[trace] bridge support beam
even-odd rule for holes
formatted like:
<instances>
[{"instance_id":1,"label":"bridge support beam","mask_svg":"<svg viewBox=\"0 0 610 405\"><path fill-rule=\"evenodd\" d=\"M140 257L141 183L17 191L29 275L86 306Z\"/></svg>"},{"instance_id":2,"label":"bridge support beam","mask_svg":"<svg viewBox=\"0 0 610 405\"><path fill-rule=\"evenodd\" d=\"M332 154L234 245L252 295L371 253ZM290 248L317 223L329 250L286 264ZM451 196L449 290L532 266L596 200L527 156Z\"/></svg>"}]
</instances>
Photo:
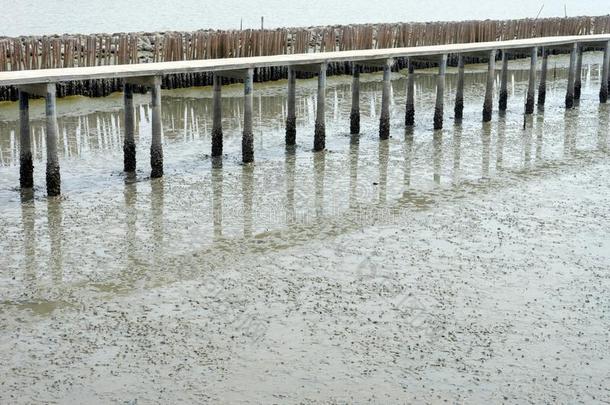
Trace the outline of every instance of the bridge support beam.
<instances>
[{"instance_id":1,"label":"bridge support beam","mask_svg":"<svg viewBox=\"0 0 610 405\"><path fill-rule=\"evenodd\" d=\"M296 72L293 67L288 67L288 78L287 101L287 113L285 133L285 142L286 146L292 146L296 144Z\"/></svg>"},{"instance_id":2,"label":"bridge support beam","mask_svg":"<svg viewBox=\"0 0 610 405\"><path fill-rule=\"evenodd\" d=\"M599 97L601 103L607 103L608 99L609 87L610 63L610 41L608 41L605 47L602 66L602 73L600 90Z\"/></svg>"},{"instance_id":3,"label":"bridge support beam","mask_svg":"<svg viewBox=\"0 0 610 405\"><path fill-rule=\"evenodd\" d=\"M483 122L487 122L491 121L492 117L493 105L493 92L495 77L495 62L496 50L492 50L489 54L488 70L486 88L484 104L483 109Z\"/></svg>"},{"instance_id":4,"label":"bridge support beam","mask_svg":"<svg viewBox=\"0 0 610 405\"><path fill-rule=\"evenodd\" d=\"M151 159L151 178L158 178L162 177L164 173L163 164L163 147L162 142L163 132L161 116L161 76L154 76L151 88L152 121Z\"/></svg>"},{"instance_id":5,"label":"bridge support beam","mask_svg":"<svg viewBox=\"0 0 610 405\"><path fill-rule=\"evenodd\" d=\"M534 47L531 51L530 66L528 86L525 108L525 114L529 115L533 114L534 110L535 102L535 96L536 74L537 62L538 48Z\"/></svg>"},{"instance_id":6,"label":"bridge support beam","mask_svg":"<svg viewBox=\"0 0 610 405\"><path fill-rule=\"evenodd\" d=\"M413 126L415 122L415 117L414 94L415 90L414 83L414 66L412 60L408 60L408 76L407 80L406 101L405 124L408 128L409 127Z\"/></svg>"},{"instance_id":7,"label":"bridge support beam","mask_svg":"<svg viewBox=\"0 0 610 405\"><path fill-rule=\"evenodd\" d=\"M548 65L548 53L546 49L542 47L542 63L540 76L540 80L538 92L538 107L543 108L545 104L546 98L547 79Z\"/></svg>"},{"instance_id":8,"label":"bridge support beam","mask_svg":"<svg viewBox=\"0 0 610 405\"><path fill-rule=\"evenodd\" d=\"M132 173L136 171L136 155L135 132L135 122L133 98L133 86L129 83L124 83L124 109L125 133L123 146L124 158L124 172L128 173Z\"/></svg>"},{"instance_id":9,"label":"bridge support beam","mask_svg":"<svg viewBox=\"0 0 610 405\"><path fill-rule=\"evenodd\" d=\"M360 133L360 67L354 64L352 68L352 102L350 116L350 134L355 135Z\"/></svg>"},{"instance_id":10,"label":"bridge support beam","mask_svg":"<svg viewBox=\"0 0 610 405\"><path fill-rule=\"evenodd\" d=\"M246 72L244 78L244 119L242 139L242 159L243 163L250 163L254 161L253 138L253 83L254 69L250 68Z\"/></svg>"},{"instance_id":11,"label":"bridge support beam","mask_svg":"<svg viewBox=\"0 0 610 405\"><path fill-rule=\"evenodd\" d=\"M440 58L439 73L437 77L436 101L434 115L434 129L439 130L443 128L444 97L445 76L447 60L447 54L443 54Z\"/></svg>"},{"instance_id":12,"label":"bridge support beam","mask_svg":"<svg viewBox=\"0 0 610 405\"><path fill-rule=\"evenodd\" d=\"M327 66L325 62L319 65L318 78L318 87L317 106L315 127L314 140L314 151L321 151L325 149L325 109L326 87L326 74Z\"/></svg>"},{"instance_id":13,"label":"bridge support beam","mask_svg":"<svg viewBox=\"0 0 610 405\"><path fill-rule=\"evenodd\" d=\"M577 53L577 58L575 72L574 96L574 100L580 100L581 96L582 82L582 70L583 48L581 45L577 45L578 48Z\"/></svg>"},{"instance_id":14,"label":"bridge support beam","mask_svg":"<svg viewBox=\"0 0 610 405\"><path fill-rule=\"evenodd\" d=\"M213 158L222 156L223 152L223 139L222 116L222 79L219 75L215 74L213 76L213 100L212 107L213 111L212 138L211 155Z\"/></svg>"},{"instance_id":15,"label":"bridge support beam","mask_svg":"<svg viewBox=\"0 0 610 405\"><path fill-rule=\"evenodd\" d=\"M464 69L465 71L463 54L458 56L458 76L456 88L456 95L454 111L454 116L455 122L461 122L463 118L464 102Z\"/></svg>"},{"instance_id":16,"label":"bridge support beam","mask_svg":"<svg viewBox=\"0 0 610 405\"><path fill-rule=\"evenodd\" d=\"M20 185L21 189L29 189L33 188L33 160L31 148L31 135L29 119L29 94L24 91L19 91L20 135Z\"/></svg>"},{"instance_id":17,"label":"bridge support beam","mask_svg":"<svg viewBox=\"0 0 610 405\"><path fill-rule=\"evenodd\" d=\"M566 109L570 109L574 107L574 94L575 78L578 48L578 44L572 44L572 49L570 53L570 60L568 76L568 81L565 101L565 105Z\"/></svg>"},{"instance_id":18,"label":"bridge support beam","mask_svg":"<svg viewBox=\"0 0 610 405\"><path fill-rule=\"evenodd\" d=\"M503 112L507 110L508 93L507 85L508 79L508 54L506 50L502 50L502 64L500 84L499 101L499 111Z\"/></svg>"},{"instance_id":19,"label":"bridge support beam","mask_svg":"<svg viewBox=\"0 0 610 405\"><path fill-rule=\"evenodd\" d=\"M391 68L394 62L393 59L388 59L383 66L383 78L382 101L381 111L380 118L379 135L380 139L385 140L389 138L390 132L390 108L391 86Z\"/></svg>"}]
</instances>

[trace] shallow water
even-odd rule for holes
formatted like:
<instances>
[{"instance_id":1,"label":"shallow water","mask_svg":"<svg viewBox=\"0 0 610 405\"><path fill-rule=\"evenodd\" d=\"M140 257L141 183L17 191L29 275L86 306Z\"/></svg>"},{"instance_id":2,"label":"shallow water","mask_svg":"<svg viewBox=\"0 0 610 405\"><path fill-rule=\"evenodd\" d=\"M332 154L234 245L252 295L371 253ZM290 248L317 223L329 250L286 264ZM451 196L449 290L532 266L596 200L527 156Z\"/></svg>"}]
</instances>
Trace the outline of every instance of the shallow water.
<instances>
[{"instance_id":1,"label":"shallow water","mask_svg":"<svg viewBox=\"0 0 610 405\"><path fill-rule=\"evenodd\" d=\"M349 136L350 77L329 77L327 99L327 152L312 154L316 80L297 82L298 145L294 151L284 148L285 81L255 86L255 166L240 165L242 86L223 87L225 150L223 168L211 167L211 93L208 87L163 92L165 178L151 181L147 154L150 137L148 96L137 96L138 172L134 179L122 175L122 99L119 94L103 99L67 98L58 101L63 197L45 198L43 104L34 100L31 112L36 154L34 199L23 202L18 189L17 105L0 105L0 320L0 402L37 400L168 401L284 402L423 401L597 402L610 400L608 356L609 323L610 203L608 148L610 107L598 103L600 53L585 54L582 101L577 109L565 112L566 57L551 58L546 109L522 123L528 60L511 62L509 112L487 124L480 123L486 65L467 66L464 122L455 126L451 118L455 71L448 70L444 131L432 131L434 69L416 72L416 129L404 131L405 78L401 72L392 74L392 139L380 143L377 132L381 90L380 75L362 75L362 136Z\"/></svg>"},{"instance_id":2,"label":"shallow water","mask_svg":"<svg viewBox=\"0 0 610 405\"><path fill-rule=\"evenodd\" d=\"M225 0L221 2L206 0L180 0L178 4L161 0L132 0L128 2L117 0L92 1L84 0L47 0L43 2L35 0L22 0L15 2L0 0L4 18L0 30L0 36L58 34L57 22L61 21L61 32L74 33L121 32L179 30L216 29L260 28L262 15L265 27L308 26L379 22L412 21L535 18L540 12L540 17L556 17L586 15L599 15L607 12L599 0L565 0L561 2L535 2L524 0L514 0L510 2L436 0L432 2L423 2L412 0L386 0L381 8L377 3L363 0L339 1L332 2L316 0L310 1L251 0L246 4L237 0Z\"/></svg>"}]
</instances>

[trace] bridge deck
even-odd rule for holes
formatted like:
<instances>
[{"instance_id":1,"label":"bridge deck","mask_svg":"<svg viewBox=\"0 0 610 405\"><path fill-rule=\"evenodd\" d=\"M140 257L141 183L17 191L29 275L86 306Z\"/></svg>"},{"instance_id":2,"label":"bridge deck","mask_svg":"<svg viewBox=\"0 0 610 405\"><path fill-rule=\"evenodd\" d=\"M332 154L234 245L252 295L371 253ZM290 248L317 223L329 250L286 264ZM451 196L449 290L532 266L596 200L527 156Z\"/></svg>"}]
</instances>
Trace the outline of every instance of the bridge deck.
<instances>
[{"instance_id":1,"label":"bridge deck","mask_svg":"<svg viewBox=\"0 0 610 405\"><path fill-rule=\"evenodd\" d=\"M401 57L431 56L444 54L467 53L475 53L493 50L505 50L531 48L535 46L546 47L560 47L575 43L588 44L597 44L610 41L610 34L600 34L597 35L563 36L501 41L398 48L345 51L238 58L194 60L136 64L49 69L0 72L0 86L34 84L99 79L139 77L200 72L226 71L275 66L288 66L309 65L327 62L362 62Z\"/></svg>"}]
</instances>

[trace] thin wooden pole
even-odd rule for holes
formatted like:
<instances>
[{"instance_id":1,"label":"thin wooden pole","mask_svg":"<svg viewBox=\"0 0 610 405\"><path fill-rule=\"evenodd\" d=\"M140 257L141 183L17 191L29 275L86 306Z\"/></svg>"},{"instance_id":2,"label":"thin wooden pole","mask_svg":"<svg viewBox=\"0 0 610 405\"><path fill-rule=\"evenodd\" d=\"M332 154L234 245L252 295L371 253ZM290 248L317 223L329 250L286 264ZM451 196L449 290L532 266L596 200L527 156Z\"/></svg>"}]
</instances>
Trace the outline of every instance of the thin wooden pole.
<instances>
[{"instance_id":1,"label":"thin wooden pole","mask_svg":"<svg viewBox=\"0 0 610 405\"><path fill-rule=\"evenodd\" d=\"M537 60L538 48L534 47L531 51L531 59L529 75L528 88L526 99L525 110L525 114L529 115L533 114L534 110L535 102L535 92L536 76Z\"/></svg>"},{"instance_id":2,"label":"thin wooden pole","mask_svg":"<svg viewBox=\"0 0 610 405\"><path fill-rule=\"evenodd\" d=\"M456 88L456 95L454 111L455 121L459 122L463 119L464 101L464 74L465 76L464 58L461 54L458 57L458 76Z\"/></svg>"},{"instance_id":3,"label":"thin wooden pole","mask_svg":"<svg viewBox=\"0 0 610 405\"><path fill-rule=\"evenodd\" d=\"M253 83L254 69L251 68L247 70L244 80L244 122L242 138L242 159L243 163L250 163L254 161L253 136L253 126L252 122L253 112Z\"/></svg>"},{"instance_id":4,"label":"thin wooden pole","mask_svg":"<svg viewBox=\"0 0 610 405\"><path fill-rule=\"evenodd\" d=\"M325 149L325 108L326 86L326 73L327 67L326 63L322 63L319 68L318 81L318 88L317 107L314 140L314 151L320 151Z\"/></svg>"},{"instance_id":5,"label":"thin wooden pole","mask_svg":"<svg viewBox=\"0 0 610 405\"><path fill-rule=\"evenodd\" d=\"M409 70L407 81L406 111L405 114L405 126L409 127L414 125L415 117L414 94L415 87L414 86L414 65L410 59L408 62L408 72Z\"/></svg>"},{"instance_id":6,"label":"thin wooden pole","mask_svg":"<svg viewBox=\"0 0 610 405\"><path fill-rule=\"evenodd\" d=\"M221 77L215 73L213 76L213 116L212 139L212 157L220 157L223 153L223 139L222 116L222 86Z\"/></svg>"},{"instance_id":7,"label":"thin wooden pole","mask_svg":"<svg viewBox=\"0 0 610 405\"><path fill-rule=\"evenodd\" d=\"M493 92L495 76L495 62L496 50L492 50L489 55L488 70L486 88L483 110L483 122L487 122L491 121L492 117L493 105Z\"/></svg>"},{"instance_id":8,"label":"thin wooden pole","mask_svg":"<svg viewBox=\"0 0 610 405\"><path fill-rule=\"evenodd\" d=\"M380 118L379 135L380 139L384 140L389 138L390 132L390 108L391 86L391 68L394 62L394 59L388 59L383 67L383 79L382 102Z\"/></svg>"},{"instance_id":9,"label":"thin wooden pole","mask_svg":"<svg viewBox=\"0 0 610 405\"><path fill-rule=\"evenodd\" d=\"M574 95L575 75L575 71L578 48L578 44L574 43L570 55L570 60L568 76L568 81L565 101L565 105L568 110L574 107Z\"/></svg>"},{"instance_id":10,"label":"thin wooden pole","mask_svg":"<svg viewBox=\"0 0 610 405\"><path fill-rule=\"evenodd\" d=\"M155 76L151 94L152 118L152 137L150 153L151 151L151 178L158 178L162 177L164 173L163 166L163 149L162 140L163 132L161 114L161 77Z\"/></svg>"},{"instance_id":11,"label":"thin wooden pole","mask_svg":"<svg viewBox=\"0 0 610 405\"><path fill-rule=\"evenodd\" d=\"M501 81L499 97L499 109L502 113L507 110L508 93L507 87L508 77L508 55L506 49L502 53L502 60Z\"/></svg>"},{"instance_id":12,"label":"thin wooden pole","mask_svg":"<svg viewBox=\"0 0 610 405\"><path fill-rule=\"evenodd\" d=\"M285 140L287 146L291 146L296 144L296 72L292 67L288 67L288 86L287 109L286 129Z\"/></svg>"},{"instance_id":13,"label":"thin wooden pole","mask_svg":"<svg viewBox=\"0 0 610 405\"><path fill-rule=\"evenodd\" d=\"M24 91L19 91L20 130L20 185L21 189L28 189L33 188L33 161L31 147L31 135L29 117L29 94Z\"/></svg>"},{"instance_id":14,"label":"thin wooden pole","mask_svg":"<svg viewBox=\"0 0 610 405\"><path fill-rule=\"evenodd\" d=\"M47 153L46 176L47 196L59 196L61 193L61 182L60 167L57 148L57 134L58 130L56 108L56 86L54 82L47 85L45 101L46 105L45 111L46 113L46 139Z\"/></svg>"},{"instance_id":15,"label":"thin wooden pole","mask_svg":"<svg viewBox=\"0 0 610 405\"><path fill-rule=\"evenodd\" d=\"M131 173L136 171L136 157L135 132L135 123L133 97L133 85L128 83L124 83L124 107L125 133L123 149L124 155L124 172Z\"/></svg>"},{"instance_id":16,"label":"thin wooden pole","mask_svg":"<svg viewBox=\"0 0 610 405\"><path fill-rule=\"evenodd\" d=\"M602 65L602 73L600 91L599 95L600 103L607 103L608 99L609 87L610 63L610 41L608 41L605 48L604 53Z\"/></svg>"},{"instance_id":17,"label":"thin wooden pole","mask_svg":"<svg viewBox=\"0 0 610 405\"><path fill-rule=\"evenodd\" d=\"M350 134L354 135L360 133L360 67L354 64L352 68L352 101L350 117Z\"/></svg>"},{"instance_id":18,"label":"thin wooden pole","mask_svg":"<svg viewBox=\"0 0 610 405\"><path fill-rule=\"evenodd\" d=\"M541 69L538 96L538 107L543 108L545 104L546 98L547 79L548 63L548 53L546 49L542 47L542 65Z\"/></svg>"},{"instance_id":19,"label":"thin wooden pole","mask_svg":"<svg viewBox=\"0 0 610 405\"><path fill-rule=\"evenodd\" d=\"M434 117L434 129L439 130L443 128L443 121L444 99L444 94L445 78L447 59L447 54L443 54L440 58L439 71L437 78L436 102L435 106Z\"/></svg>"}]
</instances>

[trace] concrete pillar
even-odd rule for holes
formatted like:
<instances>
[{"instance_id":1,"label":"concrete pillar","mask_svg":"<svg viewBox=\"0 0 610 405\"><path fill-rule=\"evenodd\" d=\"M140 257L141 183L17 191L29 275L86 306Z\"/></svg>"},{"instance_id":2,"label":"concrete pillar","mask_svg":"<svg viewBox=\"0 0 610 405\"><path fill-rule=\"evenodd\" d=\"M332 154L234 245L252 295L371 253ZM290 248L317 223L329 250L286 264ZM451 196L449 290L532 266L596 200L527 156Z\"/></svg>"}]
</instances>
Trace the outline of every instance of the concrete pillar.
<instances>
[{"instance_id":1,"label":"concrete pillar","mask_svg":"<svg viewBox=\"0 0 610 405\"><path fill-rule=\"evenodd\" d=\"M439 73L437 77L436 101L434 115L434 129L439 130L443 128L443 121L444 99L444 93L445 77L447 58L447 54L443 54L440 58Z\"/></svg>"},{"instance_id":2,"label":"concrete pillar","mask_svg":"<svg viewBox=\"0 0 610 405\"><path fill-rule=\"evenodd\" d=\"M609 86L610 62L610 41L607 42L604 52L602 67L602 72L600 92L599 96L600 100L600 103L607 103L608 99Z\"/></svg>"},{"instance_id":3,"label":"concrete pillar","mask_svg":"<svg viewBox=\"0 0 610 405\"><path fill-rule=\"evenodd\" d=\"M406 98L405 126L409 127L414 125L415 112L414 103L414 93L415 89L414 84L414 67L413 62L409 59L408 66L408 72Z\"/></svg>"},{"instance_id":4,"label":"concrete pillar","mask_svg":"<svg viewBox=\"0 0 610 405\"><path fill-rule=\"evenodd\" d=\"M28 189L33 188L33 161L31 147L31 137L29 117L29 94L24 91L19 91L20 132L20 185L21 189Z\"/></svg>"},{"instance_id":5,"label":"concrete pillar","mask_svg":"<svg viewBox=\"0 0 610 405\"><path fill-rule=\"evenodd\" d=\"M390 132L390 108L391 86L391 68L393 63L393 59L388 59L383 67L383 78L382 101L381 111L380 118L379 135L380 139L384 140L389 138Z\"/></svg>"},{"instance_id":6,"label":"concrete pillar","mask_svg":"<svg viewBox=\"0 0 610 405\"><path fill-rule=\"evenodd\" d=\"M507 110L508 91L507 87L508 77L508 55L506 50L502 50L502 59L501 80L499 96L499 111L503 112Z\"/></svg>"},{"instance_id":7,"label":"concrete pillar","mask_svg":"<svg viewBox=\"0 0 610 405\"><path fill-rule=\"evenodd\" d=\"M253 138L252 117L253 111L253 81L254 69L248 69L244 79L244 119L242 139L242 159L243 163L249 163L254 161Z\"/></svg>"},{"instance_id":8,"label":"concrete pillar","mask_svg":"<svg viewBox=\"0 0 610 405\"><path fill-rule=\"evenodd\" d=\"M132 173L136 171L136 156L135 133L135 120L133 98L133 88L132 84L124 83L124 110L125 132L123 148L124 156L124 171L128 173Z\"/></svg>"},{"instance_id":9,"label":"concrete pillar","mask_svg":"<svg viewBox=\"0 0 610 405\"><path fill-rule=\"evenodd\" d=\"M483 122L487 122L491 121L492 117L493 105L493 93L495 77L495 64L496 50L492 50L489 54L488 70L484 103L483 110Z\"/></svg>"},{"instance_id":10,"label":"concrete pillar","mask_svg":"<svg viewBox=\"0 0 610 405\"><path fill-rule=\"evenodd\" d=\"M46 85L46 94L45 98L46 104L46 139L47 153L46 176L46 184L48 196L57 196L61 194L61 183L60 168L57 147L57 135L58 129L57 125L56 104L56 86L54 82Z\"/></svg>"},{"instance_id":11,"label":"concrete pillar","mask_svg":"<svg viewBox=\"0 0 610 405\"><path fill-rule=\"evenodd\" d=\"M213 76L213 114L212 137L212 146L211 153L212 157L220 157L223 153L223 139L222 116L222 79L219 75L215 74Z\"/></svg>"},{"instance_id":12,"label":"concrete pillar","mask_svg":"<svg viewBox=\"0 0 610 405\"><path fill-rule=\"evenodd\" d=\"M458 57L458 76L456 90L456 95L454 111L454 118L456 122L460 122L463 118L464 100L464 60L463 55L460 54Z\"/></svg>"},{"instance_id":13,"label":"concrete pillar","mask_svg":"<svg viewBox=\"0 0 610 405\"><path fill-rule=\"evenodd\" d=\"M526 99L525 110L525 114L530 115L534 113L535 99L536 71L537 65L537 60L538 48L534 47L531 51L531 59L529 75L528 87Z\"/></svg>"},{"instance_id":14,"label":"concrete pillar","mask_svg":"<svg viewBox=\"0 0 610 405\"><path fill-rule=\"evenodd\" d=\"M286 146L291 146L296 144L296 73L293 67L288 67L288 84L287 107L286 129L285 140Z\"/></svg>"},{"instance_id":15,"label":"concrete pillar","mask_svg":"<svg viewBox=\"0 0 610 405\"><path fill-rule=\"evenodd\" d=\"M320 151L325 149L325 108L326 86L326 71L327 67L326 63L322 63L319 68L318 81L318 88L317 107L314 140L314 151Z\"/></svg>"},{"instance_id":16,"label":"concrete pillar","mask_svg":"<svg viewBox=\"0 0 610 405\"><path fill-rule=\"evenodd\" d=\"M577 58L575 74L574 95L574 100L580 100L581 96L582 80L582 66L583 52L583 48L579 43L577 53Z\"/></svg>"},{"instance_id":17,"label":"concrete pillar","mask_svg":"<svg viewBox=\"0 0 610 405\"><path fill-rule=\"evenodd\" d=\"M354 64L353 68L352 89L352 103L350 117L350 134L354 135L360 133L360 67Z\"/></svg>"},{"instance_id":18,"label":"concrete pillar","mask_svg":"<svg viewBox=\"0 0 610 405\"><path fill-rule=\"evenodd\" d=\"M568 82L565 101L565 105L568 110L574 107L574 93L575 77L576 61L577 63L578 44L574 43L570 55L570 60L568 76Z\"/></svg>"},{"instance_id":19,"label":"concrete pillar","mask_svg":"<svg viewBox=\"0 0 610 405\"><path fill-rule=\"evenodd\" d=\"M540 80L538 94L538 104L539 108L544 107L546 99L546 86L548 66L548 53L545 48L542 48L542 63L540 76Z\"/></svg>"},{"instance_id":20,"label":"concrete pillar","mask_svg":"<svg viewBox=\"0 0 610 405\"><path fill-rule=\"evenodd\" d=\"M163 153L162 136L163 132L161 116L161 77L154 77L151 94L152 118L152 130L151 153L151 178L159 178L163 176Z\"/></svg>"}]
</instances>

